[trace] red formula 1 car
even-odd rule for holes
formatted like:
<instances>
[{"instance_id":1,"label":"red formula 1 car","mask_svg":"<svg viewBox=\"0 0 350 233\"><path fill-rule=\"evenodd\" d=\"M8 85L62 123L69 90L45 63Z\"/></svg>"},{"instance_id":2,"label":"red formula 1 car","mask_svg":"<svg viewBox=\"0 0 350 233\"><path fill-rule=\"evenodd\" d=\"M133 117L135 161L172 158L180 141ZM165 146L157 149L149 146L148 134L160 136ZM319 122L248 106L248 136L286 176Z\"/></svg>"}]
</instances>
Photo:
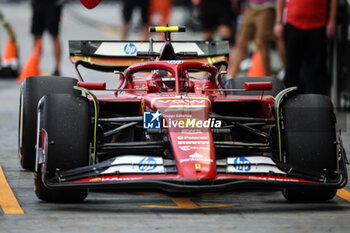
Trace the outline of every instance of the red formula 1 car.
<instances>
[{"instance_id":1,"label":"red formula 1 car","mask_svg":"<svg viewBox=\"0 0 350 233\"><path fill-rule=\"evenodd\" d=\"M75 65L80 80L61 77L29 77L23 83L21 93L19 140L20 161L24 168L35 170L35 192L41 200L57 202L72 202L84 200L90 188L161 190L176 192L226 191L242 188L266 188L281 189L289 201L325 201L333 198L337 190L345 185L347 181L344 150L340 136L336 131L336 122L332 104L328 97L314 94L300 95L295 88L283 89L283 85L271 77L247 78L235 78L223 83L229 50L227 42L171 42L170 32L185 30L180 27L157 27L150 30L165 32L165 42L95 41L70 41L71 62ZM115 72L118 83L114 89L106 89L106 81L88 82L81 77L80 67L106 72Z\"/></svg>"}]
</instances>

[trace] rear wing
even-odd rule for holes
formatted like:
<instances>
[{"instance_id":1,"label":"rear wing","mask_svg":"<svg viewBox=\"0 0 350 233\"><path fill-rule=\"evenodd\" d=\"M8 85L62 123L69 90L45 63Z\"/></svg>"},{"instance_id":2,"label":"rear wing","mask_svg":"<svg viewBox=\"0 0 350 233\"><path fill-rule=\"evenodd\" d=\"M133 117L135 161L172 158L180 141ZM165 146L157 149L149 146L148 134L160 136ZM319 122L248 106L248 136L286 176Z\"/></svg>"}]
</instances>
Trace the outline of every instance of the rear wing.
<instances>
[{"instance_id":1,"label":"rear wing","mask_svg":"<svg viewBox=\"0 0 350 233\"><path fill-rule=\"evenodd\" d=\"M73 40L69 42L69 49L70 59L73 64L83 61L87 63L105 66L118 66L122 70L133 64L150 61L159 54L165 43L169 43L170 42L158 41L79 41ZM211 64L222 61L228 61L229 55L229 43L226 41L216 41L212 42L206 41L171 41L175 53L178 58L182 60L188 60L204 62Z\"/></svg>"}]
</instances>

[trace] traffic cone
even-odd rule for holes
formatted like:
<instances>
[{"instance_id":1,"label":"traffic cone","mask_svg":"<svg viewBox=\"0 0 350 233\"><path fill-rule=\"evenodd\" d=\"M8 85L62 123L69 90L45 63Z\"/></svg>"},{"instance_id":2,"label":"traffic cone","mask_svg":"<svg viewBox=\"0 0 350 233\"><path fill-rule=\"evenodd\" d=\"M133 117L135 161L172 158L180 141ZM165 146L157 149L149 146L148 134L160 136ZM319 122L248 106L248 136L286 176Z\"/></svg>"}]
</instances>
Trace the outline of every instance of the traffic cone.
<instances>
[{"instance_id":1,"label":"traffic cone","mask_svg":"<svg viewBox=\"0 0 350 233\"><path fill-rule=\"evenodd\" d=\"M40 69L39 69L41 53L42 45L42 41L40 40L39 39L36 43L34 48L31 54L28 58L27 61L24 66L20 75L17 79L18 84L19 83L22 83L27 77L34 76L39 76L40 74Z\"/></svg>"},{"instance_id":2,"label":"traffic cone","mask_svg":"<svg viewBox=\"0 0 350 233\"><path fill-rule=\"evenodd\" d=\"M265 76L265 73L263 65L262 60L261 54L257 51L253 53L251 65L248 71L246 76L249 77L260 77Z\"/></svg>"},{"instance_id":3,"label":"traffic cone","mask_svg":"<svg viewBox=\"0 0 350 233\"><path fill-rule=\"evenodd\" d=\"M2 66L6 67L7 66L17 66L18 64L18 53L17 48L12 38L10 37L9 37L6 45L4 51L1 62Z\"/></svg>"}]
</instances>

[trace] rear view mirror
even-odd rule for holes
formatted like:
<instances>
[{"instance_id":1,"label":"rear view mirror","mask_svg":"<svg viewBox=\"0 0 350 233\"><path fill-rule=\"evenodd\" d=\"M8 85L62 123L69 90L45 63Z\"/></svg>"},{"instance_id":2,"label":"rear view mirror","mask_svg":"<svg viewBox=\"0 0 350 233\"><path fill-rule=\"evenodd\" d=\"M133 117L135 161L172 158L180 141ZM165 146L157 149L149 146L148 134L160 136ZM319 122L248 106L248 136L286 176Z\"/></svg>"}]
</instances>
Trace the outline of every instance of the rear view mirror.
<instances>
[{"instance_id":1,"label":"rear view mirror","mask_svg":"<svg viewBox=\"0 0 350 233\"><path fill-rule=\"evenodd\" d=\"M262 90L260 91L268 90L272 90L272 82L245 82L245 86L244 86L246 91L257 91Z\"/></svg>"},{"instance_id":2,"label":"rear view mirror","mask_svg":"<svg viewBox=\"0 0 350 233\"><path fill-rule=\"evenodd\" d=\"M228 74L226 70L224 70L222 71L221 72L217 74L216 79L218 86L221 86L221 89L225 89L224 80L225 82L224 77Z\"/></svg>"}]
</instances>

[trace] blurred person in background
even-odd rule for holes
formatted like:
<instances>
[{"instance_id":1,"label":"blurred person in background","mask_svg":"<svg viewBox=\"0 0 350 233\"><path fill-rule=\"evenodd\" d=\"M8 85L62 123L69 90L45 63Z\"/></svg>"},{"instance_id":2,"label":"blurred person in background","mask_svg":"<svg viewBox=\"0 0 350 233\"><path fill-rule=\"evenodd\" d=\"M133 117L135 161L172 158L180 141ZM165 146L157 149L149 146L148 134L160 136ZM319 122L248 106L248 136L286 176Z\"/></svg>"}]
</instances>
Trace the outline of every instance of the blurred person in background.
<instances>
[{"instance_id":1,"label":"blurred person in background","mask_svg":"<svg viewBox=\"0 0 350 233\"><path fill-rule=\"evenodd\" d=\"M239 66L241 62L244 58L246 53L248 44L251 40L255 40L257 48L261 55L265 75L268 76L271 74L270 60L269 47L268 48L269 42L276 40L273 31L275 16L275 0L247 0L239 32L236 41L235 49L233 53L231 65L229 73L233 78L237 76L239 70Z\"/></svg>"},{"instance_id":2,"label":"blurred person in background","mask_svg":"<svg viewBox=\"0 0 350 233\"><path fill-rule=\"evenodd\" d=\"M201 22L205 40L212 41L215 35L216 29L222 40L229 40L231 47L234 42L234 37L232 32L232 28L234 27L236 16L236 12L234 7L236 4L237 0L192 0L192 3L199 15L197 16Z\"/></svg>"},{"instance_id":3,"label":"blurred person in background","mask_svg":"<svg viewBox=\"0 0 350 233\"><path fill-rule=\"evenodd\" d=\"M165 26L168 24L170 27L171 25L170 18L170 14L172 10L172 0L150 0L150 11L149 9L150 15L150 21L149 25L154 25L156 24L152 23L152 17L157 13L158 13L160 17L159 26Z\"/></svg>"},{"instance_id":4,"label":"blurred person in background","mask_svg":"<svg viewBox=\"0 0 350 233\"><path fill-rule=\"evenodd\" d=\"M42 38L44 31L48 30L51 36L53 44L55 65L53 75L58 76L60 75L60 70L61 56L62 52L61 43L59 37L59 31L61 15L62 7L67 0L31 0L32 12L32 19L31 32L34 37L34 45L38 40L42 40Z\"/></svg>"},{"instance_id":5,"label":"blurred person in background","mask_svg":"<svg viewBox=\"0 0 350 233\"><path fill-rule=\"evenodd\" d=\"M123 0L123 22L121 28L121 39L126 41L128 33L129 30L131 17L133 12L136 8L140 8L142 24L140 32L141 33L140 38L142 40L147 40L149 36L148 28L149 14L149 8L150 4L149 0Z\"/></svg>"},{"instance_id":6,"label":"blurred person in background","mask_svg":"<svg viewBox=\"0 0 350 233\"><path fill-rule=\"evenodd\" d=\"M276 23L274 27L274 32L276 36L285 40L286 60L286 72L284 80L286 87L297 86L301 93L306 93L329 94L331 82L327 69L326 63L327 57L327 38L333 37L336 32L336 18L338 6L338 0L276 0ZM285 17L285 24L283 24L283 17ZM284 10L286 14L283 14Z\"/></svg>"}]
</instances>

